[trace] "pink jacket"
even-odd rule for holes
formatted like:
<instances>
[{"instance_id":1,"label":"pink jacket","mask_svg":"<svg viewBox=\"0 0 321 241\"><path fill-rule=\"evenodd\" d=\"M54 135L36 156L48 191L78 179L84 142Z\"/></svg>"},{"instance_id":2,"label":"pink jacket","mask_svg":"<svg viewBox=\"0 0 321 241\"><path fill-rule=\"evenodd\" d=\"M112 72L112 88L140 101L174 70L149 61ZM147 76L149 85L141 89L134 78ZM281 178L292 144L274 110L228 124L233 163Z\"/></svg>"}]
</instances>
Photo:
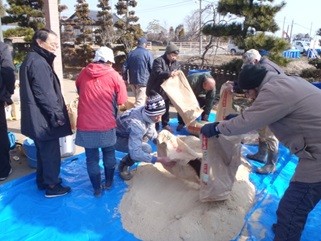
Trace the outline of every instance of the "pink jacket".
<instances>
[{"instance_id":1,"label":"pink jacket","mask_svg":"<svg viewBox=\"0 0 321 241\"><path fill-rule=\"evenodd\" d=\"M105 64L99 63L91 63L84 68L80 73L76 81L76 85L79 96L78 110L77 125L77 129L81 131L107 131L116 127L116 118L118 105L124 104L127 100L127 92L125 83L121 76L111 67Z\"/></svg>"}]
</instances>

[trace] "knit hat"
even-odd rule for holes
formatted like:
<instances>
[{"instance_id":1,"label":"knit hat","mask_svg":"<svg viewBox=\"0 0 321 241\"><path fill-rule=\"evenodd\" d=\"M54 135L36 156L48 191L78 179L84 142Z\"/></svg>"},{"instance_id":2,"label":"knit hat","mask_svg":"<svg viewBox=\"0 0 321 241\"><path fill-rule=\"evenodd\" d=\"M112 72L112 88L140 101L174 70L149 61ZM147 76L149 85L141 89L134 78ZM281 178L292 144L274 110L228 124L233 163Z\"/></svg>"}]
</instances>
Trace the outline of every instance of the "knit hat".
<instances>
[{"instance_id":1,"label":"knit hat","mask_svg":"<svg viewBox=\"0 0 321 241\"><path fill-rule=\"evenodd\" d=\"M168 54L173 53L177 54L179 53L179 49L175 44L171 43L166 47L166 49L165 53Z\"/></svg>"},{"instance_id":2,"label":"knit hat","mask_svg":"<svg viewBox=\"0 0 321 241\"><path fill-rule=\"evenodd\" d=\"M137 44L139 46L140 46L147 43L147 39L143 37L142 37L138 39Z\"/></svg>"},{"instance_id":3,"label":"knit hat","mask_svg":"<svg viewBox=\"0 0 321 241\"><path fill-rule=\"evenodd\" d=\"M163 115L165 112L166 111L165 102L162 96L160 95L156 92L152 90L150 95L147 98L145 107L145 111L146 115L151 116Z\"/></svg>"},{"instance_id":4,"label":"knit hat","mask_svg":"<svg viewBox=\"0 0 321 241\"><path fill-rule=\"evenodd\" d=\"M244 65L242 70L239 75L238 84L241 89L246 89L244 90L253 89L259 87L263 80L267 72L267 70L262 66L258 64L254 65L250 64L246 65Z\"/></svg>"},{"instance_id":5,"label":"knit hat","mask_svg":"<svg viewBox=\"0 0 321 241\"><path fill-rule=\"evenodd\" d=\"M97 61L108 62L115 63L114 56L112 49L111 49L107 47L100 47L100 48L96 50L94 60L93 58L93 62L99 62Z\"/></svg>"}]
</instances>

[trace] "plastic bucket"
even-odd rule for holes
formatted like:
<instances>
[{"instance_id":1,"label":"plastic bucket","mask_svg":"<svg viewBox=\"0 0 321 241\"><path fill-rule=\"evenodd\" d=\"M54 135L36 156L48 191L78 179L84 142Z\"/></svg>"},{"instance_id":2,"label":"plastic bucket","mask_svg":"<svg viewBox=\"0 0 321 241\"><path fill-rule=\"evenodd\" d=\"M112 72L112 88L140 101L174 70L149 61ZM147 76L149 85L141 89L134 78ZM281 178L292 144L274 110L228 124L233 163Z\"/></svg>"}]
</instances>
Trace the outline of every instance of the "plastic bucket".
<instances>
[{"instance_id":1,"label":"plastic bucket","mask_svg":"<svg viewBox=\"0 0 321 241\"><path fill-rule=\"evenodd\" d=\"M25 139L22 146L26 156L27 156L28 165L32 168L36 168L37 166L37 153L35 145L33 140L29 138L28 138L26 139ZM59 139L61 157L66 157L74 155L75 151L75 134L60 138Z\"/></svg>"},{"instance_id":2,"label":"plastic bucket","mask_svg":"<svg viewBox=\"0 0 321 241\"><path fill-rule=\"evenodd\" d=\"M75 151L75 134L73 134L71 135L59 138L60 149L61 157L68 157L74 155Z\"/></svg>"},{"instance_id":3,"label":"plastic bucket","mask_svg":"<svg viewBox=\"0 0 321 241\"><path fill-rule=\"evenodd\" d=\"M37 166L37 153L35 145L33 140L29 138L28 138L24 140L22 146L25 154L27 158L27 160L29 167L34 168L38 167Z\"/></svg>"},{"instance_id":4,"label":"plastic bucket","mask_svg":"<svg viewBox=\"0 0 321 241\"><path fill-rule=\"evenodd\" d=\"M200 73L211 72L211 70L205 69L192 69L188 71L188 75L195 74L196 73Z\"/></svg>"}]
</instances>

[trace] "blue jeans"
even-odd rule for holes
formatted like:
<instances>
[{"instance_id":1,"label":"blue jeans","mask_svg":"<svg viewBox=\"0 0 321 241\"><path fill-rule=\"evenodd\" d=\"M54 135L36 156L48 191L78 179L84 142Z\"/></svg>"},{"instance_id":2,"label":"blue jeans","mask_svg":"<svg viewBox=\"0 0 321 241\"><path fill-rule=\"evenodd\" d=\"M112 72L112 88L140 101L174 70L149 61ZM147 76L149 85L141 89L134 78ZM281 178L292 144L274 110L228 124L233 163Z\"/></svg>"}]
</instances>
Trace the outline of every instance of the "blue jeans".
<instances>
[{"instance_id":1,"label":"blue jeans","mask_svg":"<svg viewBox=\"0 0 321 241\"><path fill-rule=\"evenodd\" d=\"M129 146L128 145L129 139L124 137L117 137L117 141L115 145L116 150L122 152L130 154L129 150ZM146 153L150 153L152 152L152 148L148 143L144 142L141 143L142 149L142 151ZM138 162L141 160L135 160L133 159L133 161ZM131 158L133 158L134 157L132 155Z\"/></svg>"},{"instance_id":2,"label":"blue jeans","mask_svg":"<svg viewBox=\"0 0 321 241\"><path fill-rule=\"evenodd\" d=\"M305 225L308 215L314 208L317 205L321 198L321 182L314 183L291 182L289 186L281 200L278 207L277 214L277 223L273 226L273 230L275 233L274 241L300 241L301 235Z\"/></svg>"},{"instance_id":3,"label":"blue jeans","mask_svg":"<svg viewBox=\"0 0 321 241\"><path fill-rule=\"evenodd\" d=\"M86 158L87 171L94 190L101 188L101 176L99 162L99 148L85 148ZM115 152L115 148L114 146L111 146L107 147L101 148L103 156L103 161L104 169L111 169L115 168L116 163Z\"/></svg>"}]
</instances>

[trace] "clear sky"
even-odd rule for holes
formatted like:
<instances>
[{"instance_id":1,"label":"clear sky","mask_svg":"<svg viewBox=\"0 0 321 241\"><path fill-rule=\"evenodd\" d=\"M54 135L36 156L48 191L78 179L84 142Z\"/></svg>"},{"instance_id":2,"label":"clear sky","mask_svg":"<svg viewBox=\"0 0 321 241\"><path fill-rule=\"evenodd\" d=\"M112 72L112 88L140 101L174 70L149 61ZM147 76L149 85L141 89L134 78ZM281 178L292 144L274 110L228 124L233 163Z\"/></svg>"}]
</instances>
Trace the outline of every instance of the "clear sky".
<instances>
[{"instance_id":1,"label":"clear sky","mask_svg":"<svg viewBox=\"0 0 321 241\"><path fill-rule=\"evenodd\" d=\"M175 27L180 24L184 24L185 18L195 10L199 9L199 0L137 0L138 4L136 8L134 8L136 15L140 18L139 21L144 31L148 24L154 20L159 20L161 25L167 28L171 26ZM293 25L292 34L301 33L309 33L313 37L317 29L321 28L321 23L319 20L321 5L321 0L307 0L303 1L293 0L285 0L287 4L281 12L276 15L276 20L281 30L284 24L284 30L290 30ZM67 5L69 9L62 14L69 16L74 12L75 8L76 0L61 0L61 3ZM97 0L86 0L91 9L97 9ZM216 1L208 0L202 0L202 6L203 6ZM109 2L114 6L117 2L117 0L113 0ZM275 3L279 3L282 0L275 0ZM280 35L280 30L277 34Z\"/></svg>"}]
</instances>

